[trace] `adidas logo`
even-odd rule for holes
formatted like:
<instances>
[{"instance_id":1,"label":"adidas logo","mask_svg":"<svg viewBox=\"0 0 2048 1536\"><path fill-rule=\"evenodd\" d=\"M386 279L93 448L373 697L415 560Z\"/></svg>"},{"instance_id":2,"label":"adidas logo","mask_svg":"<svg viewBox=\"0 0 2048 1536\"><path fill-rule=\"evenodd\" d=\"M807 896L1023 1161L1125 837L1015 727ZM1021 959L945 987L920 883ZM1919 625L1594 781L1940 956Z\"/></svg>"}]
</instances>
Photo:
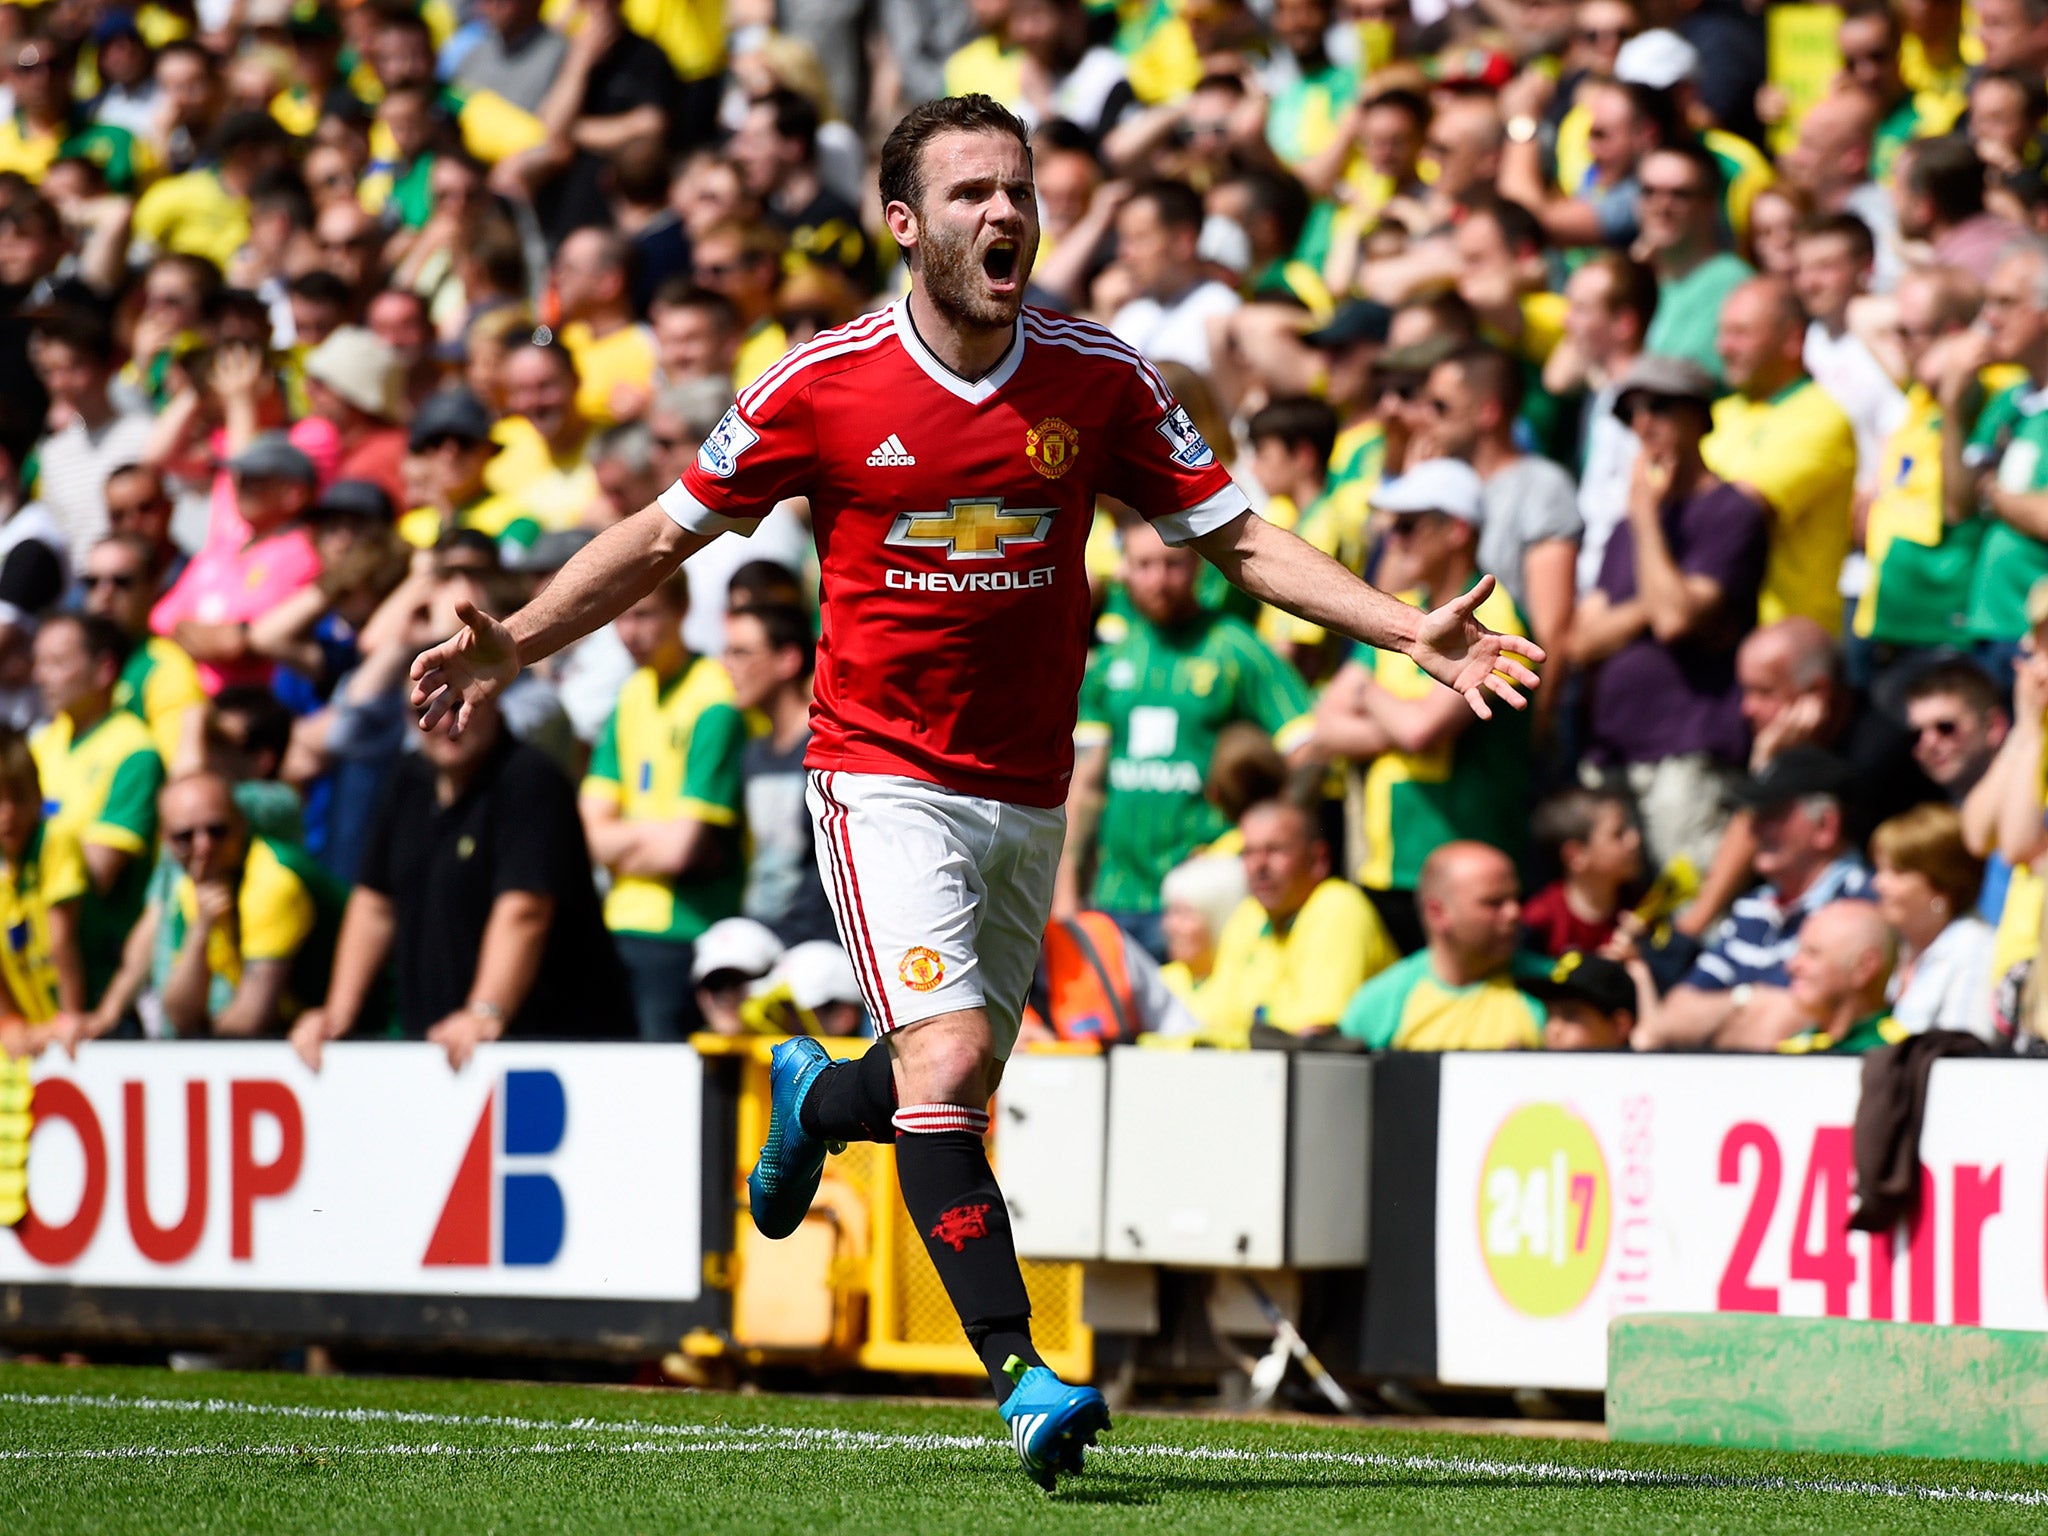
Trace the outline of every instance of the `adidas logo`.
<instances>
[{"instance_id":1,"label":"adidas logo","mask_svg":"<svg viewBox=\"0 0 2048 1536\"><path fill-rule=\"evenodd\" d=\"M868 456L866 462L869 467L909 467L915 465L916 459L905 447L898 436L892 433Z\"/></svg>"},{"instance_id":2,"label":"adidas logo","mask_svg":"<svg viewBox=\"0 0 2048 1536\"><path fill-rule=\"evenodd\" d=\"M1013 1440L1017 1452L1028 1466L1032 1459L1031 1440L1047 1421L1050 1415L1042 1413L1036 1414L1022 1413L1012 1422Z\"/></svg>"}]
</instances>

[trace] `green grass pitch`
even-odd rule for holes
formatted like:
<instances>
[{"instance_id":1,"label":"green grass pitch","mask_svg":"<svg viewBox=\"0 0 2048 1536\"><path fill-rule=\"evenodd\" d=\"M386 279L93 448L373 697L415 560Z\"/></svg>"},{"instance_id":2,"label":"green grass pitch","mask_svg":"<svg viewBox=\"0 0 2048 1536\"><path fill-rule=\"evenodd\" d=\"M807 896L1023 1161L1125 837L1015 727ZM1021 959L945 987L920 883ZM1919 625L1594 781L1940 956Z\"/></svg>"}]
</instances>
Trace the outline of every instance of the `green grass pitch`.
<instances>
[{"instance_id":1,"label":"green grass pitch","mask_svg":"<svg viewBox=\"0 0 2048 1536\"><path fill-rule=\"evenodd\" d=\"M29 1533L425 1531L718 1532L1233 1532L1269 1536L1362 1529L1378 1532L1970 1532L2040 1532L2048 1521L2048 1469L1890 1459L1819 1458L1124 1414L1087 1473L1048 1498L1024 1481L992 1410L817 1399L464 1383L0 1366L0 1530Z\"/></svg>"}]
</instances>

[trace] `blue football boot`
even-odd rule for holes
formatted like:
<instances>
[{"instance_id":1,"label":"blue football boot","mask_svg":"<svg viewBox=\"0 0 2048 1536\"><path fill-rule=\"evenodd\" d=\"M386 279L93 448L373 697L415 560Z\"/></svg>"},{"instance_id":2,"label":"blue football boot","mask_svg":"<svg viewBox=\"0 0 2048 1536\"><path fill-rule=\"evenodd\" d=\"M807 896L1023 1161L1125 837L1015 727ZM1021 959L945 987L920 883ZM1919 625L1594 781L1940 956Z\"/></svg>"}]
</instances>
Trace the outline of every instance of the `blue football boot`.
<instances>
[{"instance_id":1,"label":"blue football boot","mask_svg":"<svg viewBox=\"0 0 2048 1536\"><path fill-rule=\"evenodd\" d=\"M819 1186L826 1154L843 1150L843 1144L827 1144L803 1130L798 1112L815 1079L834 1063L821 1044L811 1037L795 1037L773 1048L770 1064L770 1116L768 1133L755 1166L748 1177L750 1211L757 1229L770 1240L786 1237L802 1223Z\"/></svg>"},{"instance_id":2,"label":"blue football boot","mask_svg":"<svg viewBox=\"0 0 2048 1536\"><path fill-rule=\"evenodd\" d=\"M1024 1473L1048 1493L1054 1491L1057 1472L1082 1473L1084 1449L1111 1427L1109 1410L1101 1392L1090 1386L1068 1386L1046 1366L1028 1368L1013 1355L1003 1367L1015 1385L999 1412L1009 1426Z\"/></svg>"}]
</instances>

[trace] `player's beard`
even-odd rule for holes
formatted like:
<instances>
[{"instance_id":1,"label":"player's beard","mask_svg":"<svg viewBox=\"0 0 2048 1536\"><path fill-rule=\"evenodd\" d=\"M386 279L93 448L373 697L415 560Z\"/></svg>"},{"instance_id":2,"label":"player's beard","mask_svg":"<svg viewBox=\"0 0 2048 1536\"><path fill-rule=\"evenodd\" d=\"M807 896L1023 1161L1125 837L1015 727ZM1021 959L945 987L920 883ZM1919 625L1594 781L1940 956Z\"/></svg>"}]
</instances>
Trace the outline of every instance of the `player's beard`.
<instances>
[{"instance_id":1,"label":"player's beard","mask_svg":"<svg viewBox=\"0 0 2048 1536\"><path fill-rule=\"evenodd\" d=\"M1025 287L1035 261L1036 239L1018 238L1014 290L1008 294L989 292L981 255L972 236L959 236L933 226L926 226L919 243L922 282L928 300L943 314L963 328L986 330L1006 329L1015 323L1023 305Z\"/></svg>"}]
</instances>

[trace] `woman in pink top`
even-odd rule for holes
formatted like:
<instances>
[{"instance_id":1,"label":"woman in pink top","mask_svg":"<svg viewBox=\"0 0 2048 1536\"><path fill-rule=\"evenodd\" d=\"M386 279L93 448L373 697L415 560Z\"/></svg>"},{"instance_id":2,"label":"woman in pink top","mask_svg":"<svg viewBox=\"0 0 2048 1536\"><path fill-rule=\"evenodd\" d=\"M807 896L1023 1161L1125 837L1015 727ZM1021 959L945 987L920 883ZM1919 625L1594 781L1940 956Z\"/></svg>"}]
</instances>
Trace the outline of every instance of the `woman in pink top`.
<instances>
[{"instance_id":1,"label":"woman in pink top","mask_svg":"<svg viewBox=\"0 0 2048 1536\"><path fill-rule=\"evenodd\" d=\"M313 461L282 432L263 433L227 465L234 503L229 510L250 530L244 541L231 545L217 536L189 563L179 580L151 611L151 628L189 652L210 695L233 684L270 682L271 662L251 652L248 624L318 578L321 565L310 534L300 521L316 495L317 474Z\"/></svg>"}]
</instances>

